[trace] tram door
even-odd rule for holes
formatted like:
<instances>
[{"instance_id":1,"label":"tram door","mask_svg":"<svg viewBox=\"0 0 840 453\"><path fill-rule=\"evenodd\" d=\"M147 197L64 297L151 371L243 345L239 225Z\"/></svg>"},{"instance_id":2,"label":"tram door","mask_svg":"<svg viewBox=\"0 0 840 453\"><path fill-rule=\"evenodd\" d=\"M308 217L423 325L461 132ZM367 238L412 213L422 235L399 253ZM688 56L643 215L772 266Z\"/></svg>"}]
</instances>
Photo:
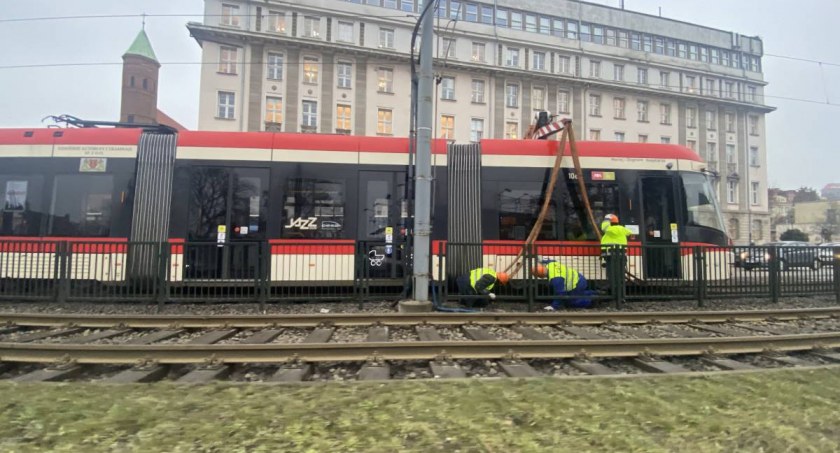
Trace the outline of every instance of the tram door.
<instances>
[{"instance_id":1,"label":"tram door","mask_svg":"<svg viewBox=\"0 0 840 453\"><path fill-rule=\"evenodd\" d=\"M402 278L405 272L404 261L408 258L405 253L405 230L407 218L407 205L404 200L405 190L405 171L360 171L359 199L360 209L359 215L358 240L365 241L366 259L370 278Z\"/></svg>"},{"instance_id":2,"label":"tram door","mask_svg":"<svg viewBox=\"0 0 840 453\"><path fill-rule=\"evenodd\" d=\"M643 177L642 182L642 213L644 221L642 227L645 231L640 231L642 236L644 268L646 278L677 278L681 277L680 262L679 235L676 213L674 182L671 177Z\"/></svg>"},{"instance_id":3,"label":"tram door","mask_svg":"<svg viewBox=\"0 0 840 453\"><path fill-rule=\"evenodd\" d=\"M264 168L226 167L194 167L190 178L189 195L188 232L184 261L184 274L186 279L253 279L258 276L260 244L265 239L269 181L269 170Z\"/></svg>"}]
</instances>

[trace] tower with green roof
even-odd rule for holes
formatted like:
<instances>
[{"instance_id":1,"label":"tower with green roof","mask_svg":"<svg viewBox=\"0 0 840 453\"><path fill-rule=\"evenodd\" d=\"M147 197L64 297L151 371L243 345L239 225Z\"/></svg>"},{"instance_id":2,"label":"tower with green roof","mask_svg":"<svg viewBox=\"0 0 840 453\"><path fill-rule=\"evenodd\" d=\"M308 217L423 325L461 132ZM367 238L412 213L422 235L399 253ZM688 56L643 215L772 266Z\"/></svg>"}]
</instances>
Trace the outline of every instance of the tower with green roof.
<instances>
[{"instance_id":1,"label":"tower with green roof","mask_svg":"<svg viewBox=\"0 0 840 453\"><path fill-rule=\"evenodd\" d=\"M157 122L157 96L160 65L145 30L141 30L131 45L123 56L122 92L120 122L153 124Z\"/></svg>"}]
</instances>

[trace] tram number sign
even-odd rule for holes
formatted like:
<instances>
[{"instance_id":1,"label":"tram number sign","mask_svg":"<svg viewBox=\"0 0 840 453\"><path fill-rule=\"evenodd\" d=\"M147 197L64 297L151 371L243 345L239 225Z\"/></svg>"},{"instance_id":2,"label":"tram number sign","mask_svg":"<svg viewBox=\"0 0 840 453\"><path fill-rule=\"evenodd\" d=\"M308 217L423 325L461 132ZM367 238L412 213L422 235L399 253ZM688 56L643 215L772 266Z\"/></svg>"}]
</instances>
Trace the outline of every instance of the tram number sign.
<instances>
[{"instance_id":1,"label":"tram number sign","mask_svg":"<svg viewBox=\"0 0 840 453\"><path fill-rule=\"evenodd\" d=\"M290 219L289 224L285 225L285 228L296 228L302 230L317 230L317 217L309 217L307 218L299 217L297 218Z\"/></svg>"}]
</instances>

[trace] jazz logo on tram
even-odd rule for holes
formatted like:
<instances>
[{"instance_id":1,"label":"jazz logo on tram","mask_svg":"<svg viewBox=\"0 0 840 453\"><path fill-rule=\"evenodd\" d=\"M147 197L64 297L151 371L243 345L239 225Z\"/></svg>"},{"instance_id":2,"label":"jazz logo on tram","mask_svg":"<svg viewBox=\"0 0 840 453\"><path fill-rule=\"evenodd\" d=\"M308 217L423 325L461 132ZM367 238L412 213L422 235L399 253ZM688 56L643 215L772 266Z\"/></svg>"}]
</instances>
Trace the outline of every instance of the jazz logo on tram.
<instances>
[{"instance_id":1,"label":"jazz logo on tram","mask_svg":"<svg viewBox=\"0 0 840 453\"><path fill-rule=\"evenodd\" d=\"M289 224L285 225L285 228L297 228L301 230L316 230L318 218L316 217L302 218L304 217L299 217L290 219Z\"/></svg>"}]
</instances>

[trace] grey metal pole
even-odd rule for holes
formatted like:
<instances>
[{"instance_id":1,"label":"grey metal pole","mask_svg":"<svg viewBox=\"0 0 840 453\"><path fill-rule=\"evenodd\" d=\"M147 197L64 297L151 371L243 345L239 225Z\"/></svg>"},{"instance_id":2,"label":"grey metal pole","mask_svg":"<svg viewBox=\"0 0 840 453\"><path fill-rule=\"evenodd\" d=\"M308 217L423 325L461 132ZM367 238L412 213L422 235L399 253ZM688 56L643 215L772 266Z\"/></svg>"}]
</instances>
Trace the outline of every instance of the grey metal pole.
<instances>
[{"instance_id":1,"label":"grey metal pole","mask_svg":"<svg viewBox=\"0 0 840 453\"><path fill-rule=\"evenodd\" d=\"M414 300L420 302L429 302L430 263L431 209L431 145L433 117L433 89L434 77L433 70L434 14L426 14L421 25L420 65L417 102L417 137L415 187L415 216L413 265L414 275Z\"/></svg>"}]
</instances>

